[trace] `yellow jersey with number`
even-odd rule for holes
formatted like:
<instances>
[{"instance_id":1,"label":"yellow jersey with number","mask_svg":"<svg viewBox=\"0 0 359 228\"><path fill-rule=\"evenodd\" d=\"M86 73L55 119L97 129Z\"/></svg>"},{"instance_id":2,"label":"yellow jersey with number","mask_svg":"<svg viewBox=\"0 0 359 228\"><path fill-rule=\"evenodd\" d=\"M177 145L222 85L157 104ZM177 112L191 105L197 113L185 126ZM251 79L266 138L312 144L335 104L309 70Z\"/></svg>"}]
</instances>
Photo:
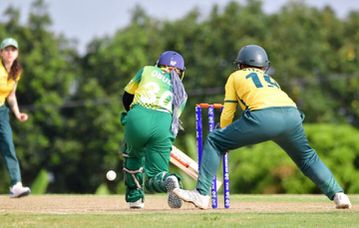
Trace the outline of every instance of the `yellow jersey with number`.
<instances>
[{"instance_id":1,"label":"yellow jersey with number","mask_svg":"<svg viewBox=\"0 0 359 228\"><path fill-rule=\"evenodd\" d=\"M222 128L232 123L238 104L239 104L242 110L258 110L271 107L296 107L296 105L290 97L282 90L277 82L262 70L255 68L245 68L232 73L227 80L225 87L225 92L224 107L221 115L220 124Z\"/></svg>"},{"instance_id":2,"label":"yellow jersey with number","mask_svg":"<svg viewBox=\"0 0 359 228\"><path fill-rule=\"evenodd\" d=\"M12 79L9 79L8 81L8 73L6 69L0 61L0 106L2 106L5 102L6 99L9 95L15 86L16 82L21 78L19 76L16 81Z\"/></svg>"}]
</instances>

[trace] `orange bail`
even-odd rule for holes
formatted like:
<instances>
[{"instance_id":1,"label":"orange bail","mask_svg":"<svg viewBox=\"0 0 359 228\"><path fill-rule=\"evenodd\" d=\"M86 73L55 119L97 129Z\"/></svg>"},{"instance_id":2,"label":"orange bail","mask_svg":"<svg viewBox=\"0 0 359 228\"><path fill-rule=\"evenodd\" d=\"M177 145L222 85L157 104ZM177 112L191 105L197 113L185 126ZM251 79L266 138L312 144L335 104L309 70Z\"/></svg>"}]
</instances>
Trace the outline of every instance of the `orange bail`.
<instances>
[{"instance_id":1,"label":"orange bail","mask_svg":"<svg viewBox=\"0 0 359 228\"><path fill-rule=\"evenodd\" d=\"M218 103L211 104L207 103L198 103L200 104L195 105L200 107L203 108L209 108L210 104L211 106L212 104L215 109L219 109L223 108L223 105Z\"/></svg>"}]
</instances>

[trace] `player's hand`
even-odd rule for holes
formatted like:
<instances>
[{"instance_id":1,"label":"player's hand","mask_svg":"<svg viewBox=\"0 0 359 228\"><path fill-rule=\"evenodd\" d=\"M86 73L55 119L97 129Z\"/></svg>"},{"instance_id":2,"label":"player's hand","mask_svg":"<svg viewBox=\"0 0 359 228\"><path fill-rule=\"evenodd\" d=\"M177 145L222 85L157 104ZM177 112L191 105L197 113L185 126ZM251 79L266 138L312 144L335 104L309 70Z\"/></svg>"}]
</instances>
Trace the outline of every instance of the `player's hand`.
<instances>
[{"instance_id":1,"label":"player's hand","mask_svg":"<svg viewBox=\"0 0 359 228\"><path fill-rule=\"evenodd\" d=\"M16 117L20 122L24 122L28 120L28 115L25 113L19 113Z\"/></svg>"}]
</instances>

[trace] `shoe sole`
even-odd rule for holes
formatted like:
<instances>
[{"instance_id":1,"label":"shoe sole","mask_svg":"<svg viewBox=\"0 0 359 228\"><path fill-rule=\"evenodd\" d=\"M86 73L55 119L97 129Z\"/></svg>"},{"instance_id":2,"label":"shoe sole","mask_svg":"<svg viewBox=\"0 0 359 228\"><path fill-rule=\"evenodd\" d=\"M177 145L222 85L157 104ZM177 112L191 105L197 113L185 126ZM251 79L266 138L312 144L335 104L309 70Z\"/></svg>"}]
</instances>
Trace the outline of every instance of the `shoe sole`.
<instances>
[{"instance_id":1,"label":"shoe sole","mask_svg":"<svg viewBox=\"0 0 359 228\"><path fill-rule=\"evenodd\" d=\"M133 209L144 209L144 206L131 206L128 208Z\"/></svg>"},{"instance_id":2,"label":"shoe sole","mask_svg":"<svg viewBox=\"0 0 359 228\"><path fill-rule=\"evenodd\" d=\"M199 206L195 203L192 201L188 201L181 199L185 202L190 203L196 207L197 208L202 210L206 210L208 208L204 208L200 206Z\"/></svg>"},{"instance_id":3,"label":"shoe sole","mask_svg":"<svg viewBox=\"0 0 359 228\"><path fill-rule=\"evenodd\" d=\"M197 208L203 210L205 210L209 208L207 207L203 207L198 205L194 202L189 200L186 200L181 197L175 193L172 193L177 197L183 201L187 203L191 203L193 205Z\"/></svg>"},{"instance_id":4,"label":"shoe sole","mask_svg":"<svg viewBox=\"0 0 359 228\"><path fill-rule=\"evenodd\" d=\"M128 208L131 209L144 209L144 203L143 203L139 205L130 205L128 202Z\"/></svg>"},{"instance_id":5,"label":"shoe sole","mask_svg":"<svg viewBox=\"0 0 359 228\"><path fill-rule=\"evenodd\" d=\"M182 201L173 191L175 188L179 188L176 185L175 181L171 180L173 179L168 179L168 181L166 181L166 186L165 186L167 190L168 194L168 204L170 208L181 208L182 206Z\"/></svg>"},{"instance_id":6,"label":"shoe sole","mask_svg":"<svg viewBox=\"0 0 359 228\"><path fill-rule=\"evenodd\" d=\"M25 192L24 192L18 195L14 196L15 195L10 195L10 198L19 198L27 196L31 193L31 191L27 191Z\"/></svg>"},{"instance_id":7,"label":"shoe sole","mask_svg":"<svg viewBox=\"0 0 359 228\"><path fill-rule=\"evenodd\" d=\"M144 209L144 204L143 200L139 199L138 201L134 202L127 202L128 208L131 209ZM140 201L142 202L139 202Z\"/></svg>"},{"instance_id":8,"label":"shoe sole","mask_svg":"<svg viewBox=\"0 0 359 228\"><path fill-rule=\"evenodd\" d=\"M339 205L335 207L338 209L350 209L351 207L352 206L347 204L345 205Z\"/></svg>"}]
</instances>

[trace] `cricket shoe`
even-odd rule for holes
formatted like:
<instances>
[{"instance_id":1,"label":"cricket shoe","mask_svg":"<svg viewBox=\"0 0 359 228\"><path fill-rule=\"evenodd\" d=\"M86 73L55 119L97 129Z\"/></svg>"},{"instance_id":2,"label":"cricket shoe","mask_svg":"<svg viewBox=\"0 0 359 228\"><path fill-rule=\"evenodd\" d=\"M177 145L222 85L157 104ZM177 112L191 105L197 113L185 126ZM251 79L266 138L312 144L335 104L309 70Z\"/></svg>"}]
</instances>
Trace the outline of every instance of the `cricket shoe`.
<instances>
[{"instance_id":1,"label":"cricket shoe","mask_svg":"<svg viewBox=\"0 0 359 228\"><path fill-rule=\"evenodd\" d=\"M187 202L194 204L197 207L201 209L207 209L210 201L210 196L206 195L202 195L196 190L191 191L187 190L179 189L181 188L177 188L173 190L174 194L175 194L184 201Z\"/></svg>"},{"instance_id":2,"label":"cricket shoe","mask_svg":"<svg viewBox=\"0 0 359 228\"><path fill-rule=\"evenodd\" d=\"M11 187L10 188L10 198L18 198L26 196L30 194L31 192L30 188L28 187L24 187L21 182L17 182L16 184Z\"/></svg>"},{"instance_id":3,"label":"cricket shoe","mask_svg":"<svg viewBox=\"0 0 359 228\"><path fill-rule=\"evenodd\" d=\"M128 202L128 207L131 209L143 209L144 207L144 203L142 198L134 202Z\"/></svg>"},{"instance_id":4,"label":"cricket shoe","mask_svg":"<svg viewBox=\"0 0 359 228\"><path fill-rule=\"evenodd\" d=\"M334 201L336 205L336 208L339 209L348 209L352 207L351 203L347 195L342 192L337 192L334 197Z\"/></svg>"},{"instance_id":5,"label":"cricket shoe","mask_svg":"<svg viewBox=\"0 0 359 228\"><path fill-rule=\"evenodd\" d=\"M179 182L176 176L170 175L172 176L167 177L165 181L165 186L167 190L168 194L168 204L170 208L181 208L182 204L182 200L175 194L173 192L174 189L180 188Z\"/></svg>"}]
</instances>

